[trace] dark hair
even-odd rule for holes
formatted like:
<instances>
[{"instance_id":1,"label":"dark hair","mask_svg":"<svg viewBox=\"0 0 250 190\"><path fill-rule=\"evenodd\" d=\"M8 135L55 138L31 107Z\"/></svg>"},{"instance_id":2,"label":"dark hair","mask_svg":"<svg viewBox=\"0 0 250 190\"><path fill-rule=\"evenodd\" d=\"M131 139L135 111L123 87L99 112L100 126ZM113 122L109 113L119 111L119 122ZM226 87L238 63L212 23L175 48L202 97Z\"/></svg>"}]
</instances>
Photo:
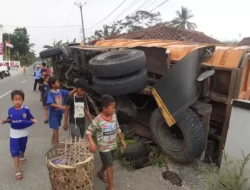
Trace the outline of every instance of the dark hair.
<instances>
[{"instance_id":1,"label":"dark hair","mask_svg":"<svg viewBox=\"0 0 250 190\"><path fill-rule=\"evenodd\" d=\"M82 78L80 79L76 82L76 88L81 88L85 90L86 92L88 89L88 84L86 80Z\"/></svg>"},{"instance_id":2,"label":"dark hair","mask_svg":"<svg viewBox=\"0 0 250 190\"><path fill-rule=\"evenodd\" d=\"M46 67L49 68L49 66Z\"/></svg>"},{"instance_id":3,"label":"dark hair","mask_svg":"<svg viewBox=\"0 0 250 190\"><path fill-rule=\"evenodd\" d=\"M44 63L43 61L42 66L45 67L46 65L45 61Z\"/></svg>"},{"instance_id":4,"label":"dark hair","mask_svg":"<svg viewBox=\"0 0 250 190\"><path fill-rule=\"evenodd\" d=\"M103 95L101 99L102 107L103 108L107 108L111 103L116 102L115 98L113 96L109 95Z\"/></svg>"},{"instance_id":5,"label":"dark hair","mask_svg":"<svg viewBox=\"0 0 250 190\"><path fill-rule=\"evenodd\" d=\"M15 99L14 98L14 96L19 95L21 96L24 101L25 96L24 92L21 90L13 90L11 93L11 100Z\"/></svg>"},{"instance_id":6,"label":"dark hair","mask_svg":"<svg viewBox=\"0 0 250 190\"><path fill-rule=\"evenodd\" d=\"M55 77L50 77L48 83L51 88L52 88L52 84L53 86L56 82L57 81L59 80Z\"/></svg>"}]
</instances>

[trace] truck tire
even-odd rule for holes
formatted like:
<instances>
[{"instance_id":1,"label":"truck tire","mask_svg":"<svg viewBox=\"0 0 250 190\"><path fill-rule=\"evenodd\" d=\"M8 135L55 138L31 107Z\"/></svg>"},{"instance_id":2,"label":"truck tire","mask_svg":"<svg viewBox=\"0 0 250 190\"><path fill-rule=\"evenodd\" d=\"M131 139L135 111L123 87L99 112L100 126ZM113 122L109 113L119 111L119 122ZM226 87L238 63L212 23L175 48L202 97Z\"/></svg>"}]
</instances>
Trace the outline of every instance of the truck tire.
<instances>
[{"instance_id":1,"label":"truck tire","mask_svg":"<svg viewBox=\"0 0 250 190\"><path fill-rule=\"evenodd\" d=\"M94 77L92 79L93 84L93 88L97 93L102 94L119 95L123 95L138 91L142 89L147 85L148 79L146 68L141 70L135 73L122 77L111 79L106 79Z\"/></svg>"},{"instance_id":2,"label":"truck tire","mask_svg":"<svg viewBox=\"0 0 250 190\"><path fill-rule=\"evenodd\" d=\"M134 169L139 169L143 168L149 163L149 159L148 156L143 156L145 157L142 157L136 160L130 161L131 165Z\"/></svg>"},{"instance_id":3,"label":"truck tire","mask_svg":"<svg viewBox=\"0 0 250 190\"><path fill-rule=\"evenodd\" d=\"M91 72L93 76L104 78L108 78L117 77L129 74L139 70L145 67L146 63L146 58L144 52L140 50L131 49L127 49L125 50L113 51L101 54L93 58L89 61L90 71Z\"/></svg>"},{"instance_id":4,"label":"truck tire","mask_svg":"<svg viewBox=\"0 0 250 190\"><path fill-rule=\"evenodd\" d=\"M129 144L126 149L125 148L124 155L125 159L130 160L128 161L133 161L149 155L149 151L145 143L148 140L144 138L140 138L138 141L132 144Z\"/></svg>"},{"instance_id":5,"label":"truck tire","mask_svg":"<svg viewBox=\"0 0 250 190\"><path fill-rule=\"evenodd\" d=\"M154 142L156 143L162 152L170 157L174 160L181 163L188 163L192 161L204 150L205 146L205 130L203 125L198 116L192 110L188 108L185 112L185 116L180 120L173 126L169 127L166 123L159 108L152 113L150 120L150 126Z\"/></svg>"},{"instance_id":6,"label":"truck tire","mask_svg":"<svg viewBox=\"0 0 250 190\"><path fill-rule=\"evenodd\" d=\"M52 48L45 50L41 51L40 53L40 57L44 59L45 58L49 58L62 53L61 47L54 47L56 48Z\"/></svg>"}]
</instances>

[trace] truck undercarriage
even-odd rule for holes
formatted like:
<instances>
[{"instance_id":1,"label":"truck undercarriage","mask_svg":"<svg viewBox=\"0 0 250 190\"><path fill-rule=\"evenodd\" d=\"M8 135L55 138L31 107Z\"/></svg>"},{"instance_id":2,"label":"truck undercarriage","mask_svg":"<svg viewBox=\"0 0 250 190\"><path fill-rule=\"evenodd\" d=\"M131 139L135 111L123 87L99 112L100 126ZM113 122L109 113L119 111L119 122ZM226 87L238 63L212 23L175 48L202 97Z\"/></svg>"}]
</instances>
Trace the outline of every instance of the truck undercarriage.
<instances>
[{"instance_id":1,"label":"truck undercarriage","mask_svg":"<svg viewBox=\"0 0 250 190\"><path fill-rule=\"evenodd\" d=\"M147 139L152 139L162 152L178 162L189 162L193 160L204 152L206 146L207 136L207 127L211 112L210 106L203 103L199 103L198 99L201 98L202 84L214 73L206 70L201 76L201 63L210 58L215 50L215 46L204 46L193 51L177 62L171 62L171 55L166 48L137 46L132 48L117 47L91 46L76 45L68 47L60 47L47 50L40 53L41 59L52 58L54 74L60 81L64 88L72 88L80 78L84 78L88 83L90 87L88 91L90 108L92 114L97 115L100 110L100 97L104 94L110 94L116 97L117 101L117 114L119 122L124 133L127 138L134 138L135 134ZM142 150L145 145L140 138L135 146L131 148L127 151L128 158L133 160L144 159L139 157L139 154L145 156Z\"/></svg>"}]
</instances>

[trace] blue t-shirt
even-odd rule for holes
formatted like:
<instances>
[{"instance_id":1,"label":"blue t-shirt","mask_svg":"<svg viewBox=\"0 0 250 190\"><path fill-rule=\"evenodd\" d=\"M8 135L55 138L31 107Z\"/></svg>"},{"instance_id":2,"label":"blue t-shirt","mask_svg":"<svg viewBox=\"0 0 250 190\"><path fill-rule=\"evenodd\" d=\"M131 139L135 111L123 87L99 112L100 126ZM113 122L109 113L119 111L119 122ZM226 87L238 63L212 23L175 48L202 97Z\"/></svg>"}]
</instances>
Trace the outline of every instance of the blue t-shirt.
<instances>
[{"instance_id":1,"label":"blue t-shirt","mask_svg":"<svg viewBox=\"0 0 250 190\"><path fill-rule=\"evenodd\" d=\"M26 106L22 106L22 108L18 110L13 107L9 108L8 113L8 119L10 119L11 120L10 125L11 123L11 128L16 129L23 129L28 127L34 124L33 123L31 120L32 119L34 119L33 115L31 114L30 109Z\"/></svg>"},{"instance_id":2,"label":"blue t-shirt","mask_svg":"<svg viewBox=\"0 0 250 190\"><path fill-rule=\"evenodd\" d=\"M47 103L49 110L49 116L59 115L64 113L64 110L58 109L50 106L51 103L54 103L58 105L64 106L65 105L64 101L65 103L65 98L68 96L69 92L70 91L64 90L60 90L62 89L58 90L58 92L55 92L51 90L48 93L47 99Z\"/></svg>"},{"instance_id":3,"label":"blue t-shirt","mask_svg":"<svg viewBox=\"0 0 250 190\"><path fill-rule=\"evenodd\" d=\"M41 70L42 69L36 69L35 72L35 79L40 79L42 77Z\"/></svg>"}]
</instances>

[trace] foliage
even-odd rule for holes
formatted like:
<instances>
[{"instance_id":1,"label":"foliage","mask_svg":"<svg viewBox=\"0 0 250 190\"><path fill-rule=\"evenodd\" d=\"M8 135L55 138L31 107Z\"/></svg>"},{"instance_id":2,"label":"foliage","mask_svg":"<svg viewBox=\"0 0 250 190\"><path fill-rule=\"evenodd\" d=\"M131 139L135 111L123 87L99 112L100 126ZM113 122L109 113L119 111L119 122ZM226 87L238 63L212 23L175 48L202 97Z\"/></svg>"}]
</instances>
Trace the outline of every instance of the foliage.
<instances>
[{"instance_id":1,"label":"foliage","mask_svg":"<svg viewBox=\"0 0 250 190\"><path fill-rule=\"evenodd\" d=\"M208 188L212 190L250 190L249 186L247 189L246 184L250 177L244 177L243 173L247 164L248 163L250 158L250 154L246 155L242 152L243 158L244 159L239 160L233 159L228 157L225 153L223 157L224 163L224 167L221 168L221 171L216 167L215 166L203 168L203 170L207 173L209 177L208 182L209 187Z\"/></svg>"},{"instance_id":2,"label":"foliage","mask_svg":"<svg viewBox=\"0 0 250 190\"><path fill-rule=\"evenodd\" d=\"M3 36L3 41L9 41L13 44L14 48L7 48L10 50L11 60L17 61L19 60L21 61L21 65L29 66L30 65L33 63L36 57L34 52L32 49L35 45L34 43L30 43L30 37L28 33L26 28L16 28L12 34L4 33ZM4 47L6 50L5 44L4 42ZM7 59L6 56L3 58Z\"/></svg>"},{"instance_id":3,"label":"foliage","mask_svg":"<svg viewBox=\"0 0 250 190\"><path fill-rule=\"evenodd\" d=\"M143 28L155 25L156 24L161 22L163 20L159 17L162 15L158 12L157 13L153 13L146 11L145 11L140 10L135 13L131 15L126 16L124 20L120 20L115 22L111 25L103 25L103 29L97 30L93 33L95 34L89 38L88 37L88 41L102 39L106 37L120 34L123 32L131 32L143 29Z\"/></svg>"},{"instance_id":4,"label":"foliage","mask_svg":"<svg viewBox=\"0 0 250 190\"><path fill-rule=\"evenodd\" d=\"M221 41L222 43L230 45L236 45L240 42L238 41L240 40L234 39L230 40L225 40Z\"/></svg>"},{"instance_id":5,"label":"foliage","mask_svg":"<svg viewBox=\"0 0 250 190\"><path fill-rule=\"evenodd\" d=\"M137 11L135 14L126 16L124 21L121 23L124 28L125 30L126 28L126 32L131 32L143 29L143 28L155 25L156 24L161 22L163 20L159 17L161 16L160 12L155 13L147 12L149 11L145 11L139 10L141 11Z\"/></svg>"},{"instance_id":6,"label":"foliage","mask_svg":"<svg viewBox=\"0 0 250 190\"><path fill-rule=\"evenodd\" d=\"M182 10L177 10L176 13L177 17L173 19L170 23L170 25L171 25L177 28L184 29L194 30L198 27L197 26L195 23L188 21L194 17L195 16L191 13L193 12L187 8L182 6L181 9Z\"/></svg>"},{"instance_id":7,"label":"foliage","mask_svg":"<svg viewBox=\"0 0 250 190\"><path fill-rule=\"evenodd\" d=\"M52 45L44 45L43 49L44 48L49 49L55 47L61 46L66 44L67 43L63 43L62 40L58 41L57 42L54 38L54 43L53 41Z\"/></svg>"}]
</instances>

